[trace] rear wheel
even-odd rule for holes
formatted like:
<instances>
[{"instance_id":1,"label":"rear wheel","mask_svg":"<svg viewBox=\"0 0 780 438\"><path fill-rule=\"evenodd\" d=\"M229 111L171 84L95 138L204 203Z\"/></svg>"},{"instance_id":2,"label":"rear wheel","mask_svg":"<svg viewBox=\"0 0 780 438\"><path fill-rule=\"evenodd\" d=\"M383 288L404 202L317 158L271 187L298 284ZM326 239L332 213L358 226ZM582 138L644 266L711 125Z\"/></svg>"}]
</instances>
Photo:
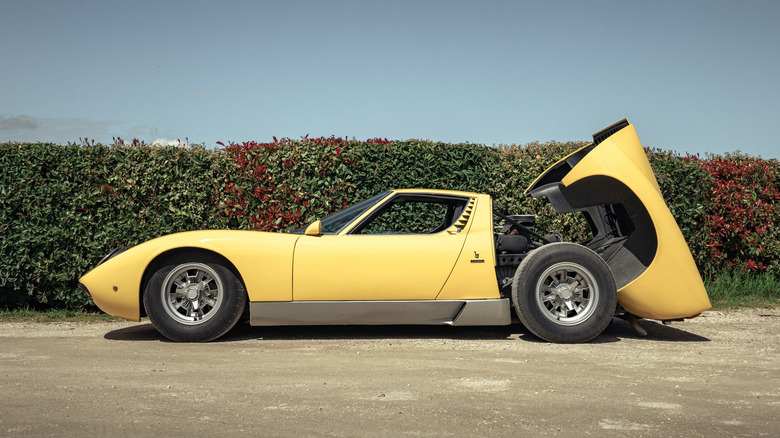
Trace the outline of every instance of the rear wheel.
<instances>
[{"instance_id":1,"label":"rear wheel","mask_svg":"<svg viewBox=\"0 0 780 438\"><path fill-rule=\"evenodd\" d=\"M567 343L585 342L598 336L610 322L616 308L617 296L615 281L607 264L593 251L583 246L571 243L551 243L531 252L523 260L514 275L512 286L513 305L519 318L526 328L539 337L550 342Z\"/></svg>"},{"instance_id":2,"label":"rear wheel","mask_svg":"<svg viewBox=\"0 0 780 438\"><path fill-rule=\"evenodd\" d=\"M186 253L175 255L163 261L150 278L144 292L144 306L151 322L160 333L171 340L189 342L204 342L218 338L231 329L241 317L246 304L246 296L243 285L233 272L218 257L208 254Z\"/></svg>"}]
</instances>

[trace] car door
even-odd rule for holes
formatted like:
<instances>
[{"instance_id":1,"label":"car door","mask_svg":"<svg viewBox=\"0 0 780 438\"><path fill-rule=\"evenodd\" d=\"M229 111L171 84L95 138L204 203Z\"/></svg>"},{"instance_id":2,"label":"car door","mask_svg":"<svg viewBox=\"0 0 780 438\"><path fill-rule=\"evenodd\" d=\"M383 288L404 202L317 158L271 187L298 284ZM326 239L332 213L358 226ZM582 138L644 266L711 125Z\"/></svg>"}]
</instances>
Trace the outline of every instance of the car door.
<instances>
[{"instance_id":1,"label":"car door","mask_svg":"<svg viewBox=\"0 0 780 438\"><path fill-rule=\"evenodd\" d=\"M301 236L296 245L293 266L293 301L367 300L434 300L451 273L461 251L468 231L468 215L464 214L471 199L466 197L438 196L414 193L402 193L394 196L375 212L357 224L351 225L343 235Z\"/></svg>"}]
</instances>

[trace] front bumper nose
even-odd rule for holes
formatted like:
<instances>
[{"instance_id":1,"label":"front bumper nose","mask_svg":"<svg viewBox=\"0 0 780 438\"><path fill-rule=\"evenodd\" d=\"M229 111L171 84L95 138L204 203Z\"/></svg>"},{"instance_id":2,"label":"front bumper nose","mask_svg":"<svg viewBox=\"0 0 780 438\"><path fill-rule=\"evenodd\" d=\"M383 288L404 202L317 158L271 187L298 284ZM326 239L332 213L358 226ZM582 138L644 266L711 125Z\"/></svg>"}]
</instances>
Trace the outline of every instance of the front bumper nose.
<instances>
[{"instance_id":1,"label":"front bumper nose","mask_svg":"<svg viewBox=\"0 0 780 438\"><path fill-rule=\"evenodd\" d=\"M80 283L78 284L78 288L84 292L89 298L92 298L92 296L87 287L84 285Z\"/></svg>"}]
</instances>

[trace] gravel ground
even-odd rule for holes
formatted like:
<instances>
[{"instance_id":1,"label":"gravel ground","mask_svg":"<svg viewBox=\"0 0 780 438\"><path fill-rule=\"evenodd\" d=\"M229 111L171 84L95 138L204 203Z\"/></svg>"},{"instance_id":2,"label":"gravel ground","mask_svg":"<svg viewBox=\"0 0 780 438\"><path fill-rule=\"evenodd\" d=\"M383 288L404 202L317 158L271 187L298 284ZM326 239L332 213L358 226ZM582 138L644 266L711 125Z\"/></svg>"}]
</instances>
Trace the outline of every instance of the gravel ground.
<instances>
[{"instance_id":1,"label":"gravel ground","mask_svg":"<svg viewBox=\"0 0 780 438\"><path fill-rule=\"evenodd\" d=\"M335 436L780 436L780 308L710 311L693 320L667 326L651 321L641 321L649 336L637 337L627 323L616 319L600 337L588 344L558 345L541 342L519 325L501 328L417 327L252 327L241 325L219 341L206 344L167 343L148 323L0 323L0 436Z\"/></svg>"}]
</instances>

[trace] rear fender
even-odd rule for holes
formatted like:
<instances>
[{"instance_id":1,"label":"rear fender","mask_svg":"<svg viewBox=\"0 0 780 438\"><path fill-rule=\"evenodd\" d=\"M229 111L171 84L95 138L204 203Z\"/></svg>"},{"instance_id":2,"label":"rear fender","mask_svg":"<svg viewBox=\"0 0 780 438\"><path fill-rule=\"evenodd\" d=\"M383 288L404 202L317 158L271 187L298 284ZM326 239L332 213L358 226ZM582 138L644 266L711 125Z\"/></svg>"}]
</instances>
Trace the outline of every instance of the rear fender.
<instances>
[{"instance_id":1,"label":"rear fender","mask_svg":"<svg viewBox=\"0 0 780 438\"><path fill-rule=\"evenodd\" d=\"M659 187L633 125L623 120L594 135L594 142L578 150L551 166L525 191L534 198L547 197L558 213L579 211L585 216L594 237L587 245L604 258L612 271L618 288L618 300L625 310L640 317L656 319L672 319L694 316L711 306L692 256L679 228L664 201Z\"/></svg>"}]
</instances>

